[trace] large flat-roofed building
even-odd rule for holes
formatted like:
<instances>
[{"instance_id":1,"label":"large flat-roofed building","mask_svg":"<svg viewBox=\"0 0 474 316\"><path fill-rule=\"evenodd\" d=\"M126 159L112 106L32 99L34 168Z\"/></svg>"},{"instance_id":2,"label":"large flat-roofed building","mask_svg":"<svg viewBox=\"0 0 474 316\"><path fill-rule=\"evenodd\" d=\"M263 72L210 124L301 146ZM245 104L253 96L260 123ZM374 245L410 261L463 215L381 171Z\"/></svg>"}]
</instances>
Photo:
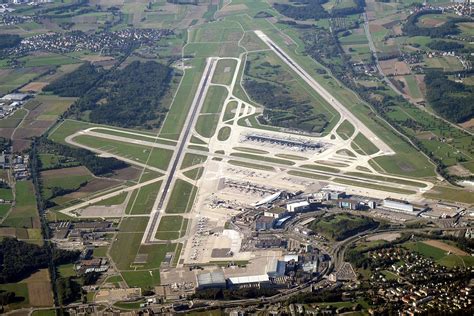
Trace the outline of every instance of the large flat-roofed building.
<instances>
[{"instance_id":1,"label":"large flat-roofed building","mask_svg":"<svg viewBox=\"0 0 474 316\"><path fill-rule=\"evenodd\" d=\"M383 200L382 206L385 208L404 212L413 212L414 208L412 204L411 204L406 201L394 199L386 198L388 199Z\"/></svg>"},{"instance_id":2,"label":"large flat-roofed building","mask_svg":"<svg viewBox=\"0 0 474 316\"><path fill-rule=\"evenodd\" d=\"M197 287L198 289L219 288L226 288L226 282L223 271L215 271L213 272L205 273L197 275Z\"/></svg>"},{"instance_id":3,"label":"large flat-roofed building","mask_svg":"<svg viewBox=\"0 0 474 316\"><path fill-rule=\"evenodd\" d=\"M305 201L299 201L288 203L286 206L287 211L291 213L303 212L309 210L310 208L310 204L308 201L304 200Z\"/></svg>"}]
</instances>

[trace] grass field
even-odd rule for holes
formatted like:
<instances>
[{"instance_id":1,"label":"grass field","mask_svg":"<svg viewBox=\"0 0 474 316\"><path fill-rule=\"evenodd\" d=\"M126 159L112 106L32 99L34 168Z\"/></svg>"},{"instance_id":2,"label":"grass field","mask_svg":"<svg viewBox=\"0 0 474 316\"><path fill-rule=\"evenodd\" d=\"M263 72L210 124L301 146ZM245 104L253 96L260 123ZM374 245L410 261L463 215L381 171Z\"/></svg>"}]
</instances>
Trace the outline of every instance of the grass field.
<instances>
[{"instance_id":1,"label":"grass field","mask_svg":"<svg viewBox=\"0 0 474 316\"><path fill-rule=\"evenodd\" d=\"M125 212L128 214L148 214L152 211L153 205L155 201L161 186L162 182L163 181L160 181L147 185L133 191L131 195Z\"/></svg>"},{"instance_id":2,"label":"grass field","mask_svg":"<svg viewBox=\"0 0 474 316\"><path fill-rule=\"evenodd\" d=\"M16 204L13 208L10 214L3 223L4 226L18 227L35 228L39 228L40 226L39 215L37 211L36 204L35 194L33 185L31 181L20 181L16 183Z\"/></svg>"},{"instance_id":3,"label":"grass field","mask_svg":"<svg viewBox=\"0 0 474 316\"><path fill-rule=\"evenodd\" d=\"M296 163L295 162L283 159L276 158L251 154L245 153L231 153L230 156L238 157L256 160L263 162L268 162L285 165L293 165Z\"/></svg>"},{"instance_id":4,"label":"grass field","mask_svg":"<svg viewBox=\"0 0 474 316\"><path fill-rule=\"evenodd\" d=\"M206 161L207 160L207 156L194 154L190 153L186 153L184 157L181 165L181 169L185 169L192 166L200 164Z\"/></svg>"},{"instance_id":5,"label":"grass field","mask_svg":"<svg viewBox=\"0 0 474 316\"><path fill-rule=\"evenodd\" d=\"M217 137L219 141L226 141L230 136L231 132L231 128L227 126L225 126L221 128L220 129Z\"/></svg>"},{"instance_id":6,"label":"grass field","mask_svg":"<svg viewBox=\"0 0 474 316\"><path fill-rule=\"evenodd\" d=\"M358 153L362 155L371 155L377 153L379 150L376 146L361 133L358 133L351 144L352 149Z\"/></svg>"},{"instance_id":7,"label":"grass field","mask_svg":"<svg viewBox=\"0 0 474 316\"><path fill-rule=\"evenodd\" d=\"M460 256L452 254L448 254L445 250L432 246L422 242L408 242L403 244L404 247L410 250L415 251L419 253L424 256L428 257L432 259L437 263L448 267L461 266L459 267L467 266L471 267L474 266L474 257L470 256Z\"/></svg>"},{"instance_id":8,"label":"grass field","mask_svg":"<svg viewBox=\"0 0 474 316\"><path fill-rule=\"evenodd\" d=\"M234 160L229 160L228 162L229 164L241 167L249 168L252 169L270 171L275 171L275 169L273 167L265 165L251 163Z\"/></svg>"},{"instance_id":9,"label":"grass field","mask_svg":"<svg viewBox=\"0 0 474 316\"><path fill-rule=\"evenodd\" d=\"M226 106L225 112L223 117L223 121L227 121L232 119L234 118L236 113L235 112L237 109L238 103L235 101L230 101Z\"/></svg>"},{"instance_id":10,"label":"grass field","mask_svg":"<svg viewBox=\"0 0 474 316\"><path fill-rule=\"evenodd\" d=\"M349 122L346 120L344 120L341 124L336 130L336 133L344 140L346 140L350 138L353 134L355 130L354 126Z\"/></svg>"},{"instance_id":11,"label":"grass field","mask_svg":"<svg viewBox=\"0 0 474 316\"><path fill-rule=\"evenodd\" d=\"M232 82L233 76L236 69L237 63L237 61L233 59L224 59L218 61L212 80L212 83L219 84L230 85Z\"/></svg>"},{"instance_id":12,"label":"grass field","mask_svg":"<svg viewBox=\"0 0 474 316\"><path fill-rule=\"evenodd\" d=\"M188 182L184 181L180 179L177 179L174 186L166 208L166 214L181 213L185 213L190 211L192 207L197 190L195 186Z\"/></svg>"},{"instance_id":13,"label":"grass field","mask_svg":"<svg viewBox=\"0 0 474 316\"><path fill-rule=\"evenodd\" d=\"M216 127L219 120L220 115L218 114L200 114L196 123L195 129L197 133L206 138L211 138L215 133Z\"/></svg>"}]
</instances>

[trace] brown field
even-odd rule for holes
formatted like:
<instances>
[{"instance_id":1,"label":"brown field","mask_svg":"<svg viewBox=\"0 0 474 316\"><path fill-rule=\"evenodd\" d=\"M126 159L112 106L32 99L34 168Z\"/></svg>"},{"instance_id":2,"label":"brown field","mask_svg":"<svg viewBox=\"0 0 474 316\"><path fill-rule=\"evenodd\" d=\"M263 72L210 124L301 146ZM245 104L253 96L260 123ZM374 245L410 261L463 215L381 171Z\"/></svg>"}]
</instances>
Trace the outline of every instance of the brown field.
<instances>
[{"instance_id":1,"label":"brown field","mask_svg":"<svg viewBox=\"0 0 474 316\"><path fill-rule=\"evenodd\" d=\"M448 244L438 240L428 240L422 242L424 243L434 247L439 248L446 251L456 255L465 256L470 255L467 253L455 246L451 245Z\"/></svg>"},{"instance_id":2,"label":"brown field","mask_svg":"<svg viewBox=\"0 0 474 316\"><path fill-rule=\"evenodd\" d=\"M387 60L383 60L379 62L379 63L382 68L383 72L387 75L403 75L410 74L411 72L409 67L405 62L401 62L396 59L391 59Z\"/></svg>"},{"instance_id":3,"label":"brown field","mask_svg":"<svg viewBox=\"0 0 474 316\"><path fill-rule=\"evenodd\" d=\"M42 90L47 84L48 86L48 82L43 82L35 81L28 84L19 90L22 92L30 92L30 91L34 92L38 92Z\"/></svg>"},{"instance_id":4,"label":"brown field","mask_svg":"<svg viewBox=\"0 0 474 316\"><path fill-rule=\"evenodd\" d=\"M111 179L122 180L137 180L141 173L141 169L132 166L130 167L125 168L117 170L116 170L114 175L110 177Z\"/></svg>"},{"instance_id":5,"label":"brown field","mask_svg":"<svg viewBox=\"0 0 474 316\"><path fill-rule=\"evenodd\" d=\"M65 176L72 174L77 175L89 175L91 174L87 168L83 166L78 166L74 167L68 168L57 169L42 171L41 173L42 177L48 178L49 177L51 178Z\"/></svg>"},{"instance_id":6,"label":"brown field","mask_svg":"<svg viewBox=\"0 0 474 316\"><path fill-rule=\"evenodd\" d=\"M28 289L29 301L31 306L45 307L53 305L53 297L52 293L48 269L42 269L35 273L25 280L23 281L27 283Z\"/></svg>"}]
</instances>

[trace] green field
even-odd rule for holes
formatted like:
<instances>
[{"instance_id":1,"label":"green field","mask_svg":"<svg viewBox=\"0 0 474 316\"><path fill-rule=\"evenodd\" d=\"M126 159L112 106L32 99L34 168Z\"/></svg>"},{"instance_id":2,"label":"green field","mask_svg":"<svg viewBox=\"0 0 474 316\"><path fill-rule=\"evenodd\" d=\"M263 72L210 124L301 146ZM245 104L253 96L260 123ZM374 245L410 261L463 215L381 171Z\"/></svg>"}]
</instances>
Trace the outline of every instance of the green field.
<instances>
[{"instance_id":1,"label":"green field","mask_svg":"<svg viewBox=\"0 0 474 316\"><path fill-rule=\"evenodd\" d=\"M453 254L449 254L444 250L427 244L422 242L408 242L403 244L403 248L404 247L410 250L415 251L426 257L433 259L436 263L449 267L460 266L458 267L470 266L468 267L474 266L474 257L470 256L460 256Z\"/></svg>"},{"instance_id":2,"label":"green field","mask_svg":"<svg viewBox=\"0 0 474 316\"><path fill-rule=\"evenodd\" d=\"M225 59L217 61L217 65L212 80L212 83L219 84L230 85L232 82L233 76L236 69L237 63L237 61L233 59Z\"/></svg>"},{"instance_id":3,"label":"green field","mask_svg":"<svg viewBox=\"0 0 474 316\"><path fill-rule=\"evenodd\" d=\"M231 128L227 126L224 126L219 130L218 135L217 137L219 141L226 141L230 136L231 132Z\"/></svg>"},{"instance_id":4,"label":"green field","mask_svg":"<svg viewBox=\"0 0 474 316\"><path fill-rule=\"evenodd\" d=\"M206 161L207 160L207 156L189 153L186 153L184 157L181 165L181 169L185 169L192 166L200 164Z\"/></svg>"},{"instance_id":5,"label":"green field","mask_svg":"<svg viewBox=\"0 0 474 316\"><path fill-rule=\"evenodd\" d=\"M35 194L33 185L31 181L20 181L16 183L16 204L13 208L10 214L3 223L4 226L18 227L35 228L40 228L39 216L38 212L37 212Z\"/></svg>"},{"instance_id":6,"label":"green field","mask_svg":"<svg viewBox=\"0 0 474 316\"><path fill-rule=\"evenodd\" d=\"M358 153L362 155L371 155L377 153L379 150L376 146L361 133L358 133L351 144L352 149Z\"/></svg>"},{"instance_id":7,"label":"green field","mask_svg":"<svg viewBox=\"0 0 474 316\"><path fill-rule=\"evenodd\" d=\"M161 187L162 181L158 181L147 185L133 191L131 195L125 212L128 214L148 214L152 211L153 205L156 199L156 197Z\"/></svg>"},{"instance_id":8,"label":"green field","mask_svg":"<svg viewBox=\"0 0 474 316\"><path fill-rule=\"evenodd\" d=\"M229 160L228 163L232 165L253 169L269 171L275 171L275 169L273 167L265 165L251 163L239 161L237 160Z\"/></svg>"},{"instance_id":9,"label":"green field","mask_svg":"<svg viewBox=\"0 0 474 316\"><path fill-rule=\"evenodd\" d=\"M346 140L350 138L353 134L355 130L354 126L349 122L346 120L344 120L341 124L336 130L336 133L344 140Z\"/></svg>"},{"instance_id":10,"label":"green field","mask_svg":"<svg viewBox=\"0 0 474 316\"><path fill-rule=\"evenodd\" d=\"M226 106L225 113L224 111L223 121L227 121L230 120L234 118L236 113L235 112L237 109L238 105L237 101L230 101Z\"/></svg>"},{"instance_id":11,"label":"green field","mask_svg":"<svg viewBox=\"0 0 474 316\"><path fill-rule=\"evenodd\" d=\"M168 203L166 207L166 214L181 213L185 213L190 211L192 207L197 190L195 186L188 182L184 181L180 179L177 179L174 186Z\"/></svg>"},{"instance_id":12,"label":"green field","mask_svg":"<svg viewBox=\"0 0 474 316\"><path fill-rule=\"evenodd\" d=\"M296 163L295 162L287 160L276 158L251 154L245 153L231 153L230 156L238 157L256 160L264 162L268 162L277 164L288 165L293 165Z\"/></svg>"}]
</instances>

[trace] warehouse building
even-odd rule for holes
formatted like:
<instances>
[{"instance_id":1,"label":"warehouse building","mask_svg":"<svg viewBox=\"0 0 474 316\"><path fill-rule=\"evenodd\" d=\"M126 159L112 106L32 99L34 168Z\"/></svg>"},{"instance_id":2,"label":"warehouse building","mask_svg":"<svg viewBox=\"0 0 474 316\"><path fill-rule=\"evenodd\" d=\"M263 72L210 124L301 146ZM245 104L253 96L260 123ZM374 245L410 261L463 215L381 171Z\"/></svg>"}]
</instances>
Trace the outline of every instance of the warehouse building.
<instances>
[{"instance_id":1,"label":"warehouse building","mask_svg":"<svg viewBox=\"0 0 474 316\"><path fill-rule=\"evenodd\" d=\"M221 288L226 288L226 282L223 271L213 271L215 272L205 273L197 275L197 289Z\"/></svg>"},{"instance_id":2,"label":"warehouse building","mask_svg":"<svg viewBox=\"0 0 474 316\"><path fill-rule=\"evenodd\" d=\"M414 211L414 206L406 201L388 198L384 200L383 201L382 206L387 209L392 210L404 212L409 212L409 213Z\"/></svg>"}]
</instances>

